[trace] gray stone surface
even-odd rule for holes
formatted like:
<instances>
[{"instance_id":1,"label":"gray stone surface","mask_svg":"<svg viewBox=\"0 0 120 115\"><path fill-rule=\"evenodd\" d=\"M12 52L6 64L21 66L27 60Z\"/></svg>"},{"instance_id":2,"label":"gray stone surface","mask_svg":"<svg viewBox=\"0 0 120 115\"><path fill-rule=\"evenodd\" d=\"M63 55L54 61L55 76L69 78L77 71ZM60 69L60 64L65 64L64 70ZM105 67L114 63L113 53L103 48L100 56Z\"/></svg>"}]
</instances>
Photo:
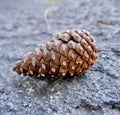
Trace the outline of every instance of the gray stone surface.
<instances>
[{"instance_id":1,"label":"gray stone surface","mask_svg":"<svg viewBox=\"0 0 120 115\"><path fill-rule=\"evenodd\" d=\"M0 115L120 115L120 31L113 29L96 26L96 22L100 21L108 24L120 27L120 0L68 0L64 0L53 3L49 3L39 0L0 0ZM85 74L81 74L70 79L62 80L58 84L54 85L45 80L41 80L37 79L20 76L12 71L12 67L18 59L31 50L50 39L58 32L66 29L70 29L73 28L83 28L91 32L95 38L97 42L99 49L99 58L96 64L89 70ZM44 16L46 9L53 10L55 6L59 9L53 12L48 12L48 19L51 30L51 34L48 30L45 20Z\"/></svg>"}]
</instances>

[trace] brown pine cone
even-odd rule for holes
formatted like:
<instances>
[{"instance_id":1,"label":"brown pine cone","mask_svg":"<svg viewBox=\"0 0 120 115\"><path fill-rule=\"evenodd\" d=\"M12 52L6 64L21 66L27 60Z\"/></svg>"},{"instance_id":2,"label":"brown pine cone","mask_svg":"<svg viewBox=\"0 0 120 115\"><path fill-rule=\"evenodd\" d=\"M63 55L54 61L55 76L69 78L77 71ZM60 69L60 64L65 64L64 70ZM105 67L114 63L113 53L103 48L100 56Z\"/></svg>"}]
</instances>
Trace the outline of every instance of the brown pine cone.
<instances>
[{"instance_id":1,"label":"brown pine cone","mask_svg":"<svg viewBox=\"0 0 120 115\"><path fill-rule=\"evenodd\" d=\"M80 29L71 29L73 30L68 30L61 33L57 34L57 36L50 41L49 41L45 44L41 45L41 47L40 48L36 48L33 52L31 52L25 56L19 61L16 64L13 68L13 70L17 72L19 74L21 74L29 76L37 75L40 78L46 77L48 75L52 76L56 75L61 76L69 75L72 76L77 73L84 72L89 69L90 69L92 65L96 62L97 56L98 58L97 51L98 51L95 40L94 39L90 34L90 33L84 30Z\"/></svg>"}]
</instances>

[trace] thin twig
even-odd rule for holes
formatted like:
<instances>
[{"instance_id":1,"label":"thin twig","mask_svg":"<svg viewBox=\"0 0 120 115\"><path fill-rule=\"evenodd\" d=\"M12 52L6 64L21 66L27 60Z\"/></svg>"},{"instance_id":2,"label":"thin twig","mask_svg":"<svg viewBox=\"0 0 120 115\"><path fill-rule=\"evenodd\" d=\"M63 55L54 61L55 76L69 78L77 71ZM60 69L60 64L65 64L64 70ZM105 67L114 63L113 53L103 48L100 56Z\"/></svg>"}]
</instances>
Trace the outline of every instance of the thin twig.
<instances>
[{"instance_id":1,"label":"thin twig","mask_svg":"<svg viewBox=\"0 0 120 115\"><path fill-rule=\"evenodd\" d=\"M44 19L47 26L49 32L51 32L51 29L48 19L47 15L48 17L48 13L53 12L57 10L58 10L59 7L57 6L51 6L47 8L44 13Z\"/></svg>"},{"instance_id":2,"label":"thin twig","mask_svg":"<svg viewBox=\"0 0 120 115\"><path fill-rule=\"evenodd\" d=\"M60 82L63 78L61 75L54 83L54 85L55 85Z\"/></svg>"},{"instance_id":3,"label":"thin twig","mask_svg":"<svg viewBox=\"0 0 120 115\"><path fill-rule=\"evenodd\" d=\"M110 25L100 22L97 22L96 25L99 26L108 28L120 31L120 28L118 27L117 27Z\"/></svg>"}]
</instances>

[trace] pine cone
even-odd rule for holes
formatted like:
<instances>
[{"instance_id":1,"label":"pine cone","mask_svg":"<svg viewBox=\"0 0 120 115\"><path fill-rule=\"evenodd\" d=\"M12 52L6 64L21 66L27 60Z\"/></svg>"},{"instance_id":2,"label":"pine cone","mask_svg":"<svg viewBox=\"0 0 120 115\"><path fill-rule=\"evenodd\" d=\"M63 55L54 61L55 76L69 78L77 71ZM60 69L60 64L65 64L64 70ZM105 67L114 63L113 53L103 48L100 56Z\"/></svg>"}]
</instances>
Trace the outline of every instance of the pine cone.
<instances>
[{"instance_id":1,"label":"pine cone","mask_svg":"<svg viewBox=\"0 0 120 115\"><path fill-rule=\"evenodd\" d=\"M90 34L90 33L84 30L80 29L74 29L72 30L68 30L61 33L57 34L57 36L50 41L49 41L45 44L41 45L41 47L40 48L36 48L33 52L31 52L23 57L20 61L19 60L13 68L14 72L15 70L18 74L22 74L26 76L31 76L36 75L40 78L43 78L47 76L47 75L52 76L56 75L61 76L69 75L72 76L77 73L84 72L89 69L90 69L92 65L96 62L97 56L98 58L97 53L98 49L97 49L95 40L94 39Z\"/></svg>"}]
</instances>

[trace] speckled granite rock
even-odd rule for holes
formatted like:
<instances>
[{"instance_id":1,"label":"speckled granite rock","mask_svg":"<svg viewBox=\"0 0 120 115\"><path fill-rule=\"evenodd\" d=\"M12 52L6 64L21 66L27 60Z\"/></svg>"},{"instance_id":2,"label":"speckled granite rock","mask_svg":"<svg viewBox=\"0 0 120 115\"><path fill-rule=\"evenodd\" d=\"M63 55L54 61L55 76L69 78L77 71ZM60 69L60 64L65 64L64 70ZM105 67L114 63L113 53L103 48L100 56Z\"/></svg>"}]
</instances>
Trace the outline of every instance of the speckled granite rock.
<instances>
[{"instance_id":1,"label":"speckled granite rock","mask_svg":"<svg viewBox=\"0 0 120 115\"><path fill-rule=\"evenodd\" d=\"M120 48L120 44L119 40L120 36L120 31L115 30L96 26L96 22L101 21L108 24L116 26L120 26L120 12L119 8L120 4L120 1L114 0L107 0L101 1L91 0L93 1L85 0L76 0L75 2L72 0L65 1L61 1L51 4L44 2L40 0L29 0L29 2L25 0L1 0L0 7L0 72L0 115L19 115L23 114L32 115L47 115L45 114L60 115L98 115L119 115L120 113ZM46 41L55 35L60 31L73 28L83 28L91 32L95 38L98 44L99 50L99 58L96 64L88 71L84 74L77 76L72 77L74 78L63 80L55 85L48 82L50 81L44 80L44 81L36 79L20 76L13 72L11 68L15 64L16 60L20 59L25 53L33 49ZM53 5L53 4L59 7L59 9L55 11L48 14L48 20L50 24L51 29L51 33L49 32L45 23L44 14L45 10Z\"/></svg>"}]
</instances>

